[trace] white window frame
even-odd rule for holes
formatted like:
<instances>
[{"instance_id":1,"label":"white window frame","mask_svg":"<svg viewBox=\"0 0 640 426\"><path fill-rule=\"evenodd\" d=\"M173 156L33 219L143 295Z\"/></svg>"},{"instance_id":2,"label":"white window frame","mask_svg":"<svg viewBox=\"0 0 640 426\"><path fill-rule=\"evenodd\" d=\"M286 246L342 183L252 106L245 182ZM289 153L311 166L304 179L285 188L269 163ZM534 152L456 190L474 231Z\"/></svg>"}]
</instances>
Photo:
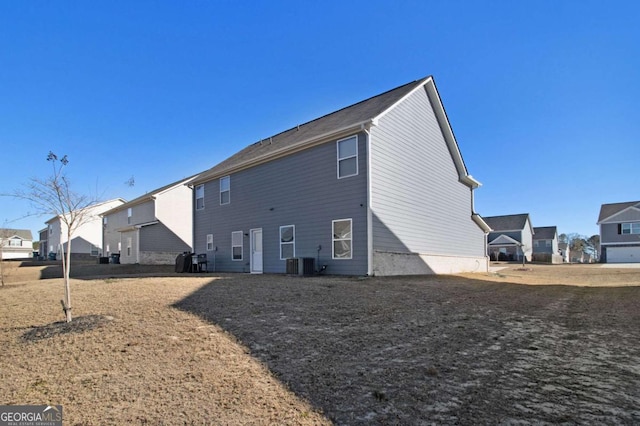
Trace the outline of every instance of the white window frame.
<instances>
[{"instance_id":1,"label":"white window frame","mask_svg":"<svg viewBox=\"0 0 640 426\"><path fill-rule=\"evenodd\" d=\"M195 209L198 210L203 210L205 206L204 205L204 184L200 184L195 187ZM200 200L202 200L201 204L199 207L198 202Z\"/></svg>"},{"instance_id":2,"label":"white window frame","mask_svg":"<svg viewBox=\"0 0 640 426\"><path fill-rule=\"evenodd\" d=\"M220 188L220 205L223 205L230 204L230 176L227 176L220 178L219 182ZM222 198L224 193L228 193L228 200L224 203ZM226 181L226 189L223 189L223 186Z\"/></svg>"},{"instance_id":3,"label":"white window frame","mask_svg":"<svg viewBox=\"0 0 640 426\"><path fill-rule=\"evenodd\" d=\"M632 222L628 223L622 223L621 226L621 234L625 235L629 235L640 234L640 222Z\"/></svg>"},{"instance_id":4,"label":"white window frame","mask_svg":"<svg viewBox=\"0 0 640 426\"><path fill-rule=\"evenodd\" d=\"M9 247L22 247L22 239L18 238L10 238L9 241Z\"/></svg>"},{"instance_id":5,"label":"white window frame","mask_svg":"<svg viewBox=\"0 0 640 426\"><path fill-rule=\"evenodd\" d=\"M206 237L206 251L213 251L213 234L207 234Z\"/></svg>"},{"instance_id":6,"label":"white window frame","mask_svg":"<svg viewBox=\"0 0 640 426\"><path fill-rule=\"evenodd\" d=\"M280 260L285 260L290 257L283 257L283 246L287 246L291 245L293 247L291 259L295 257L295 225L283 225L285 226L280 226L279 230L280 250ZM293 237L292 241L288 242L284 242L282 238L282 233L284 228L292 228L293 233Z\"/></svg>"},{"instance_id":7,"label":"white window frame","mask_svg":"<svg viewBox=\"0 0 640 426\"><path fill-rule=\"evenodd\" d=\"M354 135L340 140L339 139L336 143L337 173L337 178L340 179L346 178L358 175L359 171L358 162L358 135ZM347 175L341 176L340 173L340 165L341 161L349 160L355 158L355 163L356 167L355 169L355 173ZM351 140L355 138L355 155L346 156L342 158L340 156L340 147L341 143L344 143Z\"/></svg>"},{"instance_id":8,"label":"white window frame","mask_svg":"<svg viewBox=\"0 0 640 426\"><path fill-rule=\"evenodd\" d=\"M337 260L349 260L353 258L353 223L352 218L348 218L344 219L332 220L332 259ZM335 238L335 224L338 222L344 222L349 221L350 227L349 238ZM335 250L335 243L341 241L349 241L350 243L349 257L336 257Z\"/></svg>"},{"instance_id":9,"label":"white window frame","mask_svg":"<svg viewBox=\"0 0 640 426\"><path fill-rule=\"evenodd\" d=\"M127 211L127 223L130 224L131 224L132 218L132 208L128 208Z\"/></svg>"},{"instance_id":10,"label":"white window frame","mask_svg":"<svg viewBox=\"0 0 640 426\"><path fill-rule=\"evenodd\" d=\"M545 240L545 246L547 247L551 247L552 245L552 240Z\"/></svg>"},{"instance_id":11,"label":"white window frame","mask_svg":"<svg viewBox=\"0 0 640 426\"><path fill-rule=\"evenodd\" d=\"M132 239L132 237L127 237L127 257L131 257Z\"/></svg>"},{"instance_id":12,"label":"white window frame","mask_svg":"<svg viewBox=\"0 0 640 426\"><path fill-rule=\"evenodd\" d=\"M231 261L243 261L243 253L244 251L243 246L243 242L244 236L243 231L233 231L231 238ZM240 247L240 258L234 258L234 248ZM239 245L238 243L239 240Z\"/></svg>"}]
</instances>

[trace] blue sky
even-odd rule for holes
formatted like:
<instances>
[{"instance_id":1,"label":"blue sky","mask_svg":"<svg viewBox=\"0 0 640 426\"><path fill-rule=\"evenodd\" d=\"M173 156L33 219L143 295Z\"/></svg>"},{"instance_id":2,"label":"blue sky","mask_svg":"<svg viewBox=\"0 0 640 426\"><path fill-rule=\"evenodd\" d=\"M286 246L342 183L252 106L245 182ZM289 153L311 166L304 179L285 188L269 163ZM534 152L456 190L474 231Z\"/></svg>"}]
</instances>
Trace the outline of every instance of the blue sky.
<instances>
[{"instance_id":1,"label":"blue sky","mask_svg":"<svg viewBox=\"0 0 640 426\"><path fill-rule=\"evenodd\" d=\"M427 75L433 74L469 172L484 185L476 193L476 211L485 216L530 212L533 226L558 226L559 232L595 235L600 203L640 200L640 25L640 2L632 1L322 1L60 1L0 2L0 144L3 161L0 170L0 193L11 192L32 177L48 172L47 152L69 155L68 172L77 190L107 199L121 197L127 200L211 167L251 143L317 117ZM48 217L22 218L34 210L26 203L0 197L0 226L31 229L35 239ZM132 175L136 183L132 188L124 184Z\"/></svg>"}]
</instances>

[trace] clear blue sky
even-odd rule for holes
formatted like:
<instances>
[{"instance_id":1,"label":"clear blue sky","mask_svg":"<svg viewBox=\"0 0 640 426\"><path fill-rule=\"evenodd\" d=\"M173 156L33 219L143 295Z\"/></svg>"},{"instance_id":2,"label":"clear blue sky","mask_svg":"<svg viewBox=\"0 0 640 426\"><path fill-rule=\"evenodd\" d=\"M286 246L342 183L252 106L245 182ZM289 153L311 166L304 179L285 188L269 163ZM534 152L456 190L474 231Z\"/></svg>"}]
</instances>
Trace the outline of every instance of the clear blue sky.
<instances>
[{"instance_id":1,"label":"clear blue sky","mask_svg":"<svg viewBox=\"0 0 640 426\"><path fill-rule=\"evenodd\" d=\"M558 225L559 232L598 233L596 224L600 203L640 200L640 1L315 1L7 1L0 1L0 144L3 161L0 170L0 192L10 192L35 175L48 173L48 150L70 157L68 171L77 191L100 194L105 199L120 197L128 200L176 180L206 170L247 145L301 123L427 75L434 76L469 172L484 185L476 193L476 211L486 216L529 212L534 226ZM0 197L0 226L31 229L36 240L48 217L19 219L34 210L27 204ZM136 179L133 188L124 183L132 176Z\"/></svg>"}]
</instances>

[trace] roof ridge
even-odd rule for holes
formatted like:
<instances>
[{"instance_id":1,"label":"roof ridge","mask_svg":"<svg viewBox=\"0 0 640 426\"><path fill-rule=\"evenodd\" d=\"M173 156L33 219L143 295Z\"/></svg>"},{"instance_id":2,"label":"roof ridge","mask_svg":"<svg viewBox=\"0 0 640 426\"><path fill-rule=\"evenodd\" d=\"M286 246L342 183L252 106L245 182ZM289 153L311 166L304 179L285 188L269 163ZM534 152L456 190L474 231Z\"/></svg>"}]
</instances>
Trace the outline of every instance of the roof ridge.
<instances>
[{"instance_id":1,"label":"roof ridge","mask_svg":"<svg viewBox=\"0 0 640 426\"><path fill-rule=\"evenodd\" d=\"M260 144L268 139L273 139L279 136L294 130L298 131L302 126L306 126L320 120L348 109L370 101L376 98L384 96L392 92L423 81L429 78L430 76L429 76L409 82L375 95L336 110L330 112L290 128L248 145L249 146Z\"/></svg>"}]
</instances>

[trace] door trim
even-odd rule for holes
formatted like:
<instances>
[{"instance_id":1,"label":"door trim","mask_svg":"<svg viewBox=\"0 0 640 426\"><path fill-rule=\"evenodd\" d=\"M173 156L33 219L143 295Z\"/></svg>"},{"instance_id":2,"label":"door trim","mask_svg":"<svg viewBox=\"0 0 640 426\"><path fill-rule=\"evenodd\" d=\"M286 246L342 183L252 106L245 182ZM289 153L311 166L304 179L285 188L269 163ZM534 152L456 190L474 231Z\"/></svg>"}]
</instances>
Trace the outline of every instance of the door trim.
<instances>
[{"instance_id":1,"label":"door trim","mask_svg":"<svg viewBox=\"0 0 640 426\"><path fill-rule=\"evenodd\" d=\"M250 230L250 273L255 274L262 274L263 272L264 266L263 262L264 258L263 254L264 246L263 240L261 237L262 245L260 252L260 269L258 270L254 268L254 235L259 232L263 236L262 228L255 228Z\"/></svg>"}]
</instances>

